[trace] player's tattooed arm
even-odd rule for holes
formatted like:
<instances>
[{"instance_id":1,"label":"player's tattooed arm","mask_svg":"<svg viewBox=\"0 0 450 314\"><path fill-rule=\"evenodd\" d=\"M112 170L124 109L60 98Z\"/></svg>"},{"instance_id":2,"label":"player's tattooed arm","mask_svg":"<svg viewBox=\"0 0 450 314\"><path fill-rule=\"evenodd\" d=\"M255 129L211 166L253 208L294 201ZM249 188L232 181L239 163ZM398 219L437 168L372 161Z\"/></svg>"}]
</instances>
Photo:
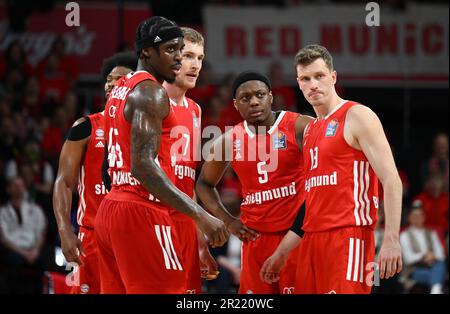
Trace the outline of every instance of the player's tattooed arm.
<instances>
[{"instance_id":1,"label":"player's tattooed arm","mask_svg":"<svg viewBox=\"0 0 450 314\"><path fill-rule=\"evenodd\" d=\"M210 215L184 193L179 190L169 179L161 168L157 163L156 159L160 145L162 130L162 122L169 112L169 101L165 90L157 83L148 80L141 83L129 94L126 106L124 112L125 117L131 124L131 173L150 193L169 206L193 218L197 223L200 229L207 235L209 240L212 245L217 246L223 245L227 239L228 234L223 223Z\"/></svg>"}]
</instances>

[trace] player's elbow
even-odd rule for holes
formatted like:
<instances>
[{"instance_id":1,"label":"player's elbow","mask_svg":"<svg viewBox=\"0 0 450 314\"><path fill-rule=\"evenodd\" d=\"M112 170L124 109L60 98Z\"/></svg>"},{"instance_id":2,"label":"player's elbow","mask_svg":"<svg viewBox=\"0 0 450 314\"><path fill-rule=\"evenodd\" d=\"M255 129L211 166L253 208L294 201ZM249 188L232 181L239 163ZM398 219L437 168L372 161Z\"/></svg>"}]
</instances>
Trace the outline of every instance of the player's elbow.
<instances>
[{"instance_id":1,"label":"player's elbow","mask_svg":"<svg viewBox=\"0 0 450 314\"><path fill-rule=\"evenodd\" d=\"M139 158L133 158L131 164L131 175L139 181L143 181L144 177L152 176L150 177L152 177L156 175L156 168L157 166L155 162L151 160L147 159Z\"/></svg>"},{"instance_id":2,"label":"player's elbow","mask_svg":"<svg viewBox=\"0 0 450 314\"><path fill-rule=\"evenodd\" d=\"M398 193L402 194L403 189L403 185L399 175L397 172L394 172L382 179L381 180L382 185L384 190L388 190L395 191Z\"/></svg>"}]
</instances>

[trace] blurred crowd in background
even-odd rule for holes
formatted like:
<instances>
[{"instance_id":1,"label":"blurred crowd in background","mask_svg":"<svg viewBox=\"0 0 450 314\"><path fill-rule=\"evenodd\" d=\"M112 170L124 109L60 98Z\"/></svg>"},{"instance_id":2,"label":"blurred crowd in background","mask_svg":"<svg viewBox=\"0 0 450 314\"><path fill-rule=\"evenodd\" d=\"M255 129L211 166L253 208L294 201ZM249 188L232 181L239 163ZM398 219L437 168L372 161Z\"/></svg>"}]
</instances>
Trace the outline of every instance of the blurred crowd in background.
<instances>
[{"instance_id":1,"label":"blurred crowd in background","mask_svg":"<svg viewBox=\"0 0 450 314\"><path fill-rule=\"evenodd\" d=\"M51 201L53 185L58 165L59 154L69 128L78 117L102 110L104 103L102 82L80 82L79 59L66 53L66 44L63 37L57 37L47 55L39 64L32 66L28 63L24 49L19 41L12 42L0 57L0 276L0 293L51 293L58 289L58 274L66 275L69 271L60 260L59 239ZM404 192L401 242L403 247L405 271L390 280L382 280L380 286L374 288L374 293L429 293L436 283L441 284L442 292L448 293L448 226L449 150L448 133L441 132L449 127L440 125L427 134L433 134L423 140L429 145L417 147L427 157L411 165L405 166L398 162ZM234 109L230 89L235 73L230 73L219 81L211 79L215 66L205 61L196 89L189 91L188 96L198 102L203 109L202 126L217 125L222 128L241 122L240 114ZM211 249L221 268L219 279L204 283L204 293L235 293L239 284L240 270L240 241L232 237L223 248ZM257 69L267 73L273 84L274 110L289 110L311 114L293 79L287 81L280 64L275 61L266 69ZM229 170L221 184L220 191L223 202L233 213L238 213L241 200L240 185L233 172ZM379 221L376 231L376 244L381 244L383 225L382 205L380 208ZM75 186L73 201L73 226L75 233L78 227L76 223L77 191ZM399 160L406 160L409 156L401 156L402 148L392 146ZM338 85L338 91L345 99L347 89ZM234 4L252 3L255 1L230 1ZM87 89L92 92L88 95L82 91ZM384 126L389 136L389 126ZM308 1L291 1L295 3Z\"/></svg>"}]
</instances>

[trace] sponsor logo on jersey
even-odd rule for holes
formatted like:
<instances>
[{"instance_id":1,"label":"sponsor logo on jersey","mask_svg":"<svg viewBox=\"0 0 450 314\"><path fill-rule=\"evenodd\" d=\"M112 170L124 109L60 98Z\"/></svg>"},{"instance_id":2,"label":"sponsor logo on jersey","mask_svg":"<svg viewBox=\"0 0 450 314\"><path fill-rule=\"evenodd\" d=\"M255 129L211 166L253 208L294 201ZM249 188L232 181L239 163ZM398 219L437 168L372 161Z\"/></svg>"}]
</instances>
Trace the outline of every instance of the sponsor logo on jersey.
<instances>
[{"instance_id":1,"label":"sponsor logo on jersey","mask_svg":"<svg viewBox=\"0 0 450 314\"><path fill-rule=\"evenodd\" d=\"M325 135L326 137L330 137L335 136L338 127L338 123L337 119L334 119L330 121L326 129L326 133Z\"/></svg>"},{"instance_id":2,"label":"sponsor logo on jersey","mask_svg":"<svg viewBox=\"0 0 450 314\"><path fill-rule=\"evenodd\" d=\"M283 132L279 131L273 137L273 149L277 150L280 149L286 149L287 145L286 139L286 135Z\"/></svg>"},{"instance_id":3,"label":"sponsor logo on jersey","mask_svg":"<svg viewBox=\"0 0 450 314\"><path fill-rule=\"evenodd\" d=\"M104 148L104 145L102 141L100 141L94 146L97 148Z\"/></svg>"},{"instance_id":4,"label":"sponsor logo on jersey","mask_svg":"<svg viewBox=\"0 0 450 314\"><path fill-rule=\"evenodd\" d=\"M296 195L297 193L295 184L297 183L293 182L291 184L284 186L268 190L255 192L256 193L250 193L246 195L241 205L261 204L265 202L274 200L287 197Z\"/></svg>"},{"instance_id":5,"label":"sponsor logo on jersey","mask_svg":"<svg viewBox=\"0 0 450 314\"><path fill-rule=\"evenodd\" d=\"M95 132L95 134L98 140L99 138L102 139L104 138L104 130L102 129L97 129Z\"/></svg>"},{"instance_id":6,"label":"sponsor logo on jersey","mask_svg":"<svg viewBox=\"0 0 450 314\"><path fill-rule=\"evenodd\" d=\"M175 165L174 170L175 172L175 176L180 179L187 177L195 181L196 171L196 170L191 167L183 165Z\"/></svg>"},{"instance_id":7,"label":"sponsor logo on jersey","mask_svg":"<svg viewBox=\"0 0 450 314\"><path fill-rule=\"evenodd\" d=\"M305 189L308 193L312 188L323 186L337 185L337 172L335 171L330 175L326 175L314 176L305 180Z\"/></svg>"},{"instance_id":8,"label":"sponsor logo on jersey","mask_svg":"<svg viewBox=\"0 0 450 314\"><path fill-rule=\"evenodd\" d=\"M194 127L199 128L199 125L197 117L194 111L192 111L193 123Z\"/></svg>"},{"instance_id":9,"label":"sponsor logo on jersey","mask_svg":"<svg viewBox=\"0 0 450 314\"><path fill-rule=\"evenodd\" d=\"M97 184L94 186L95 190L95 194L98 195L106 195L108 192L106 188L106 187L103 182L101 184Z\"/></svg>"}]
</instances>

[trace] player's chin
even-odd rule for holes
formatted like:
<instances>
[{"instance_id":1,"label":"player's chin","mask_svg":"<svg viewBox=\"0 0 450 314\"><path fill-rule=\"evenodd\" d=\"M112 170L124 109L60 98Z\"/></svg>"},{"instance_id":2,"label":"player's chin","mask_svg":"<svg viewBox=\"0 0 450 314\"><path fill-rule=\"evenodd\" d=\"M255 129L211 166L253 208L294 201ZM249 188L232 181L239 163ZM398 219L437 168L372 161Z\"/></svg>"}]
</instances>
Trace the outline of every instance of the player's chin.
<instances>
[{"instance_id":1,"label":"player's chin","mask_svg":"<svg viewBox=\"0 0 450 314\"><path fill-rule=\"evenodd\" d=\"M174 83L176 78L176 76L174 75L166 75L168 76L164 77L164 80L170 84Z\"/></svg>"}]
</instances>

